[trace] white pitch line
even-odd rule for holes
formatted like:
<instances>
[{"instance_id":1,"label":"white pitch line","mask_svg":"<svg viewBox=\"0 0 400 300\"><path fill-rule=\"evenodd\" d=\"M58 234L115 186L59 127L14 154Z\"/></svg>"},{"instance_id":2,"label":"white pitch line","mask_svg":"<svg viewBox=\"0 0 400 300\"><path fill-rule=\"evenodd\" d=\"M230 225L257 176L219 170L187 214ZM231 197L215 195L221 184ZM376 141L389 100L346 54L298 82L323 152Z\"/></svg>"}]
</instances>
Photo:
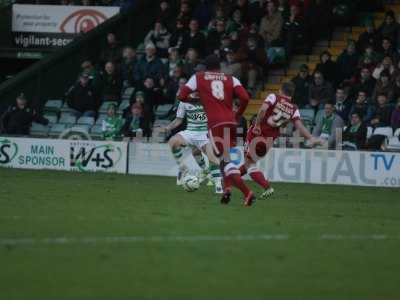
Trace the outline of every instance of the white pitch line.
<instances>
[{"instance_id":1,"label":"white pitch line","mask_svg":"<svg viewBox=\"0 0 400 300\"><path fill-rule=\"evenodd\" d=\"M400 240L400 236L388 235L383 234L361 235L349 235L327 234L312 237L302 236L294 236L286 234L264 234L260 235L228 235L214 236L210 235L186 236L122 236L88 237L66 237L44 238L0 238L0 246L33 245L54 245L77 244L102 244L125 243L131 243L154 242L160 243L175 242L208 242L213 241L217 242L230 241L272 241L295 240L313 240L320 241L324 240L329 241L373 241Z\"/></svg>"}]
</instances>

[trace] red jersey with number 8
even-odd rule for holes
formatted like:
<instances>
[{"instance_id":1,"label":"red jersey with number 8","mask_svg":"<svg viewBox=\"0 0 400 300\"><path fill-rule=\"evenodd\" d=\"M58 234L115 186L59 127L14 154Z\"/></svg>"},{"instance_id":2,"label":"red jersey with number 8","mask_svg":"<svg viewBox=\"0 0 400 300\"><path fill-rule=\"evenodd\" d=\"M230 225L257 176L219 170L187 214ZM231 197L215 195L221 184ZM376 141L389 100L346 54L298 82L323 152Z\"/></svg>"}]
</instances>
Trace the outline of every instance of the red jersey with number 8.
<instances>
[{"instance_id":1,"label":"red jersey with number 8","mask_svg":"<svg viewBox=\"0 0 400 300\"><path fill-rule=\"evenodd\" d=\"M206 71L204 72L199 72L192 76L186 84L181 90L178 97L181 101L185 101L189 93L196 91L199 93L200 100L207 115L208 121L208 126L210 129L229 124L236 124L235 113L233 110L233 100L235 95L242 100L247 101L249 97L246 91L241 84L239 80L232 76L221 72Z\"/></svg>"}]
</instances>

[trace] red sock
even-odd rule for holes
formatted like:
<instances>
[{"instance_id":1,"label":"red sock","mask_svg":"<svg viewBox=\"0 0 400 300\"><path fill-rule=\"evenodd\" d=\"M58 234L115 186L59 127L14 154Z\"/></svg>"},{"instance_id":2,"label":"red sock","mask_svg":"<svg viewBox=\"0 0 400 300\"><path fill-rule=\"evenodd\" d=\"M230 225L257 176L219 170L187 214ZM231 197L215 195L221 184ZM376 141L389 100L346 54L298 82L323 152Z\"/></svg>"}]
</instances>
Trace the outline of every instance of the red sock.
<instances>
[{"instance_id":1,"label":"red sock","mask_svg":"<svg viewBox=\"0 0 400 300\"><path fill-rule=\"evenodd\" d=\"M245 166L246 165L242 165L239 170L240 170L240 175L243 176L246 174L247 174L247 170Z\"/></svg>"},{"instance_id":2,"label":"red sock","mask_svg":"<svg viewBox=\"0 0 400 300\"><path fill-rule=\"evenodd\" d=\"M231 178L228 176L224 176L223 180L224 182L224 192L229 192L227 191L231 192L233 183L232 182Z\"/></svg>"},{"instance_id":3,"label":"red sock","mask_svg":"<svg viewBox=\"0 0 400 300\"><path fill-rule=\"evenodd\" d=\"M248 196L251 191L244 182L240 175L238 174L232 174L227 177L232 179L231 180L234 186L238 188L244 195L246 197Z\"/></svg>"},{"instance_id":4,"label":"red sock","mask_svg":"<svg viewBox=\"0 0 400 300\"><path fill-rule=\"evenodd\" d=\"M260 171L254 171L250 173L249 174L249 175L254 182L255 182L263 188L266 189L268 188L270 184L269 184L268 180L266 180L262 172Z\"/></svg>"}]
</instances>

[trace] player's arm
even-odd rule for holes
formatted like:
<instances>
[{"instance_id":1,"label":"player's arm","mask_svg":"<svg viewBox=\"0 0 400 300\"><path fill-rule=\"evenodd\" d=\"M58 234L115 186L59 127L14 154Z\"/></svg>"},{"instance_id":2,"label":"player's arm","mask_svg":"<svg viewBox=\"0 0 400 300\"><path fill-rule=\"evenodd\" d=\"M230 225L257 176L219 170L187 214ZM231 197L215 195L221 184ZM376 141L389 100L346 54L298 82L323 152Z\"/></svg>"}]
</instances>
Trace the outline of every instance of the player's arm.
<instances>
[{"instance_id":1,"label":"player's arm","mask_svg":"<svg viewBox=\"0 0 400 300\"><path fill-rule=\"evenodd\" d=\"M190 94L191 94L197 90L197 84L196 75L192 75L192 76L189 80L184 86L179 89L177 96L178 100L182 101L183 102L190 102L193 100L190 96Z\"/></svg>"},{"instance_id":2,"label":"player's arm","mask_svg":"<svg viewBox=\"0 0 400 300\"><path fill-rule=\"evenodd\" d=\"M311 147L315 146L316 145L321 145L325 142L324 141L320 139L313 136L306 127L305 127L300 119L301 118L296 118L293 122L294 125L297 130L299 131L300 135L304 137L309 143Z\"/></svg>"},{"instance_id":3,"label":"player's arm","mask_svg":"<svg viewBox=\"0 0 400 300\"><path fill-rule=\"evenodd\" d=\"M271 105L267 102L264 102L258 112L257 115L254 126L253 131L254 134L259 135L261 134L261 123L264 118L266 113L270 106Z\"/></svg>"},{"instance_id":4,"label":"player's arm","mask_svg":"<svg viewBox=\"0 0 400 300\"><path fill-rule=\"evenodd\" d=\"M243 114L246 109L250 99L249 95L245 89L237 78L233 77L233 81L234 93L235 95L239 100L240 101L238 109L236 113L236 118L238 121Z\"/></svg>"}]
</instances>

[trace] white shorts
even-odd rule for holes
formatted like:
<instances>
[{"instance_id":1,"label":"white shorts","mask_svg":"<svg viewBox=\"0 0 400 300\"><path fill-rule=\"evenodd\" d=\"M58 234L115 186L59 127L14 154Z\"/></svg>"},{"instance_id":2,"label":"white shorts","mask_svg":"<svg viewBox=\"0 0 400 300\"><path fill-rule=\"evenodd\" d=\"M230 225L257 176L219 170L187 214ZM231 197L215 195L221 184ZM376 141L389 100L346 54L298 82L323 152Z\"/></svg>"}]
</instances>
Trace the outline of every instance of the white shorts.
<instances>
[{"instance_id":1,"label":"white shorts","mask_svg":"<svg viewBox=\"0 0 400 300\"><path fill-rule=\"evenodd\" d=\"M178 132L178 134L184 139L188 146L192 146L196 147L200 149L209 143L208 133L206 132L198 132L186 130Z\"/></svg>"}]
</instances>

